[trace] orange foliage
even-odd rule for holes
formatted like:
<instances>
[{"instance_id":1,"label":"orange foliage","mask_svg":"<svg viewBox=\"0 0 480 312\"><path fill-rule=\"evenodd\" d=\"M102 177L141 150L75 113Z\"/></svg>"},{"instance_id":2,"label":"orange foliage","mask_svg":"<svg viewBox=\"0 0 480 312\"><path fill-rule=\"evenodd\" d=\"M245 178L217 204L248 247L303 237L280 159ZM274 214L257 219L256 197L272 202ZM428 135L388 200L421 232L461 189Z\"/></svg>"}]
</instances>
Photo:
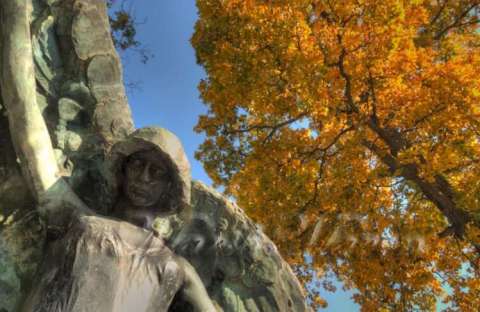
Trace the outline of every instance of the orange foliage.
<instances>
[{"instance_id":1,"label":"orange foliage","mask_svg":"<svg viewBox=\"0 0 480 312\"><path fill-rule=\"evenodd\" d=\"M306 251L313 256L313 267L319 272L333 272L346 286L357 290L354 298L365 311L390 310L400 311L433 310L439 297L455 309L474 312L480 304L480 121L480 63L479 0L337 0L197 0L200 17L192 40L199 62L206 69L207 77L200 85L201 95L210 112L200 118L197 129L208 136L197 154L215 183L224 185L253 218L262 224L292 264L301 265Z\"/></svg>"}]
</instances>

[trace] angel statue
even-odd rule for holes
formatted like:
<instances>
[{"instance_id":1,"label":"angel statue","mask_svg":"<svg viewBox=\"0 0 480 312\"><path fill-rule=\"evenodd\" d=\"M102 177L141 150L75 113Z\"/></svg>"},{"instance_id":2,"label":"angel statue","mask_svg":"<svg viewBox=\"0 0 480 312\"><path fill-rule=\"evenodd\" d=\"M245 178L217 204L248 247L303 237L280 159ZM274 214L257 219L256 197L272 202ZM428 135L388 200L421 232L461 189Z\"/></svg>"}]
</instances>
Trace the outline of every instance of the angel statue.
<instances>
[{"instance_id":1,"label":"angel statue","mask_svg":"<svg viewBox=\"0 0 480 312\"><path fill-rule=\"evenodd\" d=\"M36 86L30 30L30 1L8 0L1 4L2 22L8 31L3 32L1 85L3 101L7 110L10 132L25 177L38 203L39 211L47 225L50 239L33 287L20 309L27 312L122 311L167 311L177 292L181 292L184 298L198 311L215 311L215 308L194 268L183 258L174 254L164 243L172 224L161 221L157 231L153 231L155 217L162 217L166 220L173 218L189 206L190 196L189 166L180 143L176 137L166 130L149 128L135 131L126 141L111 149L116 158L112 165L118 169L119 199L110 216L100 216L84 204L61 176L50 135L38 105L35 92Z\"/></svg>"},{"instance_id":2,"label":"angel statue","mask_svg":"<svg viewBox=\"0 0 480 312\"><path fill-rule=\"evenodd\" d=\"M0 174L6 165L14 168L8 182L17 181L32 204L46 228L46 245L41 244L40 261L23 281L27 281L16 289L18 296L4 305L2 290L5 283L0 269L0 311L45 312L126 312L194 311L259 312L308 311L302 288L290 267L281 257L275 246L239 207L203 184L191 181L189 164L180 141L168 130L150 127L133 131L121 77L121 68L111 40L105 2L94 0L0 0L0 131L2 142L0 149ZM101 155L93 173L83 174L92 155ZM14 187L4 188L0 181L0 196ZM7 151L11 156L6 164L2 158ZM0 237L0 263L4 243ZM5 140L14 146L6 151ZM98 181L91 177L95 174L101 176Z\"/></svg>"},{"instance_id":3,"label":"angel statue","mask_svg":"<svg viewBox=\"0 0 480 312\"><path fill-rule=\"evenodd\" d=\"M112 181L118 188L118 199L109 216L101 216L86 208L79 208L75 202L58 200L59 191L55 190L50 198L44 198L43 203L49 210L47 217L49 229L56 238L51 242L31 292L25 301L22 311L68 312L73 311L140 311L150 312L167 311L177 292L197 311L216 311L197 272L187 260L171 251L165 243L188 214L190 195L189 164L178 139L169 131L159 128L143 128L134 132L125 140L115 145L111 152Z\"/></svg>"}]
</instances>

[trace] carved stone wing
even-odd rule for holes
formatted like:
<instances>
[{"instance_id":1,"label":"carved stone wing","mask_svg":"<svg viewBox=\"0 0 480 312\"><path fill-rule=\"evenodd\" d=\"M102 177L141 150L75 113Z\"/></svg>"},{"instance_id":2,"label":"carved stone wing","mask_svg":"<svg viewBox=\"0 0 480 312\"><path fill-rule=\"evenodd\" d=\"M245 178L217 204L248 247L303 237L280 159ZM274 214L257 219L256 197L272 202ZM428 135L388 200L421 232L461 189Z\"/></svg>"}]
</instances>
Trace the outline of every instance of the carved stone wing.
<instances>
[{"instance_id":1,"label":"carved stone wing","mask_svg":"<svg viewBox=\"0 0 480 312\"><path fill-rule=\"evenodd\" d=\"M224 311L307 311L302 287L289 266L281 257L276 247L269 238L264 235L260 228L251 221L239 207L214 190L199 182L193 182L192 189L193 219L174 240L172 244L178 253L185 257L193 264L209 291L210 295Z\"/></svg>"}]
</instances>

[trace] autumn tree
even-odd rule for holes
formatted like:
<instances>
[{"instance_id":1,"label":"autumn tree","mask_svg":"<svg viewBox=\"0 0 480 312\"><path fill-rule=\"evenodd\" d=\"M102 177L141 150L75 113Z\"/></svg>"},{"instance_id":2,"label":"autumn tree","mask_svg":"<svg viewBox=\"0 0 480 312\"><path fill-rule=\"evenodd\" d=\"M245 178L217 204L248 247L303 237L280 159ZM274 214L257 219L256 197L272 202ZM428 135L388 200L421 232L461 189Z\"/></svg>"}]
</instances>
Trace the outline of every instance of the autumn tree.
<instances>
[{"instance_id":1,"label":"autumn tree","mask_svg":"<svg viewBox=\"0 0 480 312\"><path fill-rule=\"evenodd\" d=\"M207 135L197 154L215 183L223 185L279 245L285 256L305 275L305 255L313 256L313 268L329 289L328 275L338 277L347 288L356 289L354 299L366 311L393 311L434 310L437 300L443 300L452 310L475 311L480 304L480 42L479 22L480 0L393 0L389 1L355 0L197 0L199 18L192 41L199 62L205 69L208 77L200 83L201 96L208 107L208 113L200 118L196 130Z\"/></svg>"}]
</instances>

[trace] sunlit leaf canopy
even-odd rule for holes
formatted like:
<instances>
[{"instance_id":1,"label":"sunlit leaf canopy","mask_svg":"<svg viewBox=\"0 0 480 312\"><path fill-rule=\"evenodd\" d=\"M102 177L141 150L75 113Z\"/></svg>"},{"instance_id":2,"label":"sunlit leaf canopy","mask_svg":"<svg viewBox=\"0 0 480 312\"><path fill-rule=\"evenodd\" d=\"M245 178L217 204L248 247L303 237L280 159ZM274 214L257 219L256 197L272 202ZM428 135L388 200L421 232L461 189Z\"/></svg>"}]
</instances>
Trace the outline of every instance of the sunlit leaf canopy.
<instances>
[{"instance_id":1,"label":"sunlit leaf canopy","mask_svg":"<svg viewBox=\"0 0 480 312\"><path fill-rule=\"evenodd\" d=\"M452 310L475 311L480 303L480 65L479 0L341 0L337 1L317 0L197 0L199 18L192 41L199 63L206 69L207 77L200 84L201 97L208 107L208 114L200 117L196 130L207 135L197 154L214 181L223 186L254 219L260 223L308 283L312 270L305 270L304 254L313 256L312 267L328 288L330 272L355 291L354 300L366 311L393 310L397 311L434 310L439 300ZM326 303L310 292L310 300L320 306Z\"/></svg>"}]
</instances>

